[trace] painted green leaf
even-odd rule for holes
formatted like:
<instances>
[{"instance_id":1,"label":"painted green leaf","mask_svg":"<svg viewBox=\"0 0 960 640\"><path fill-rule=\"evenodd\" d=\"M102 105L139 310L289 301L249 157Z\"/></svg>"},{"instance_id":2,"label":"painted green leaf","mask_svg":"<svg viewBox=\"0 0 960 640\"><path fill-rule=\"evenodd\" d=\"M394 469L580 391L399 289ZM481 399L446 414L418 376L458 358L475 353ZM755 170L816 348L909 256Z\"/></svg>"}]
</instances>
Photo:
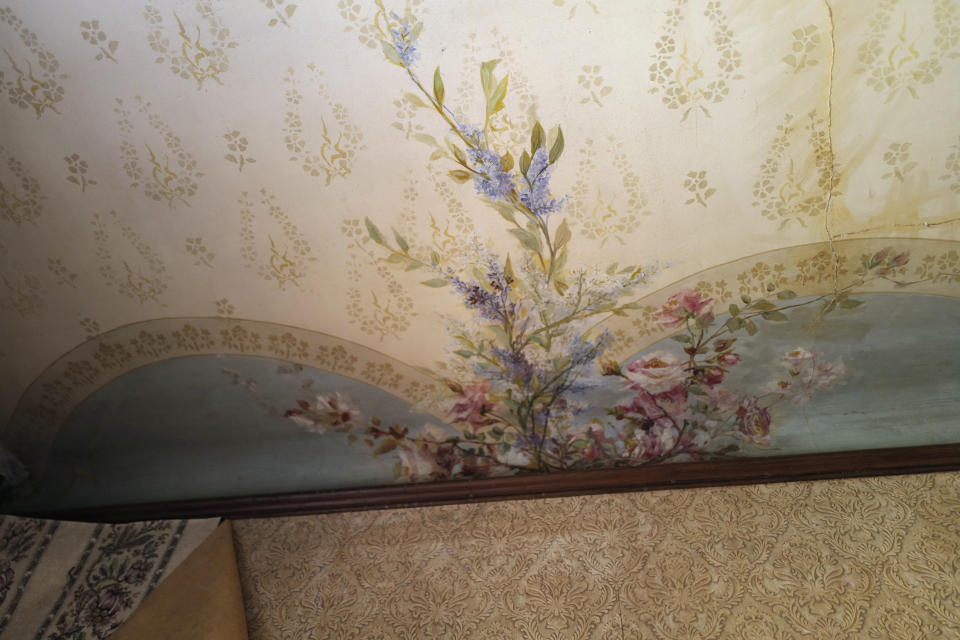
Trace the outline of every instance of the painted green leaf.
<instances>
[{"instance_id":1,"label":"painted green leaf","mask_svg":"<svg viewBox=\"0 0 960 640\"><path fill-rule=\"evenodd\" d=\"M503 203L497 203L495 207L499 214L507 221L517 226L514 209L510 205Z\"/></svg>"},{"instance_id":2,"label":"painted green leaf","mask_svg":"<svg viewBox=\"0 0 960 640\"><path fill-rule=\"evenodd\" d=\"M519 166L520 170L523 175L526 175L530 165L531 161L531 157L528 151L524 150L521 156Z\"/></svg>"},{"instance_id":3,"label":"painted green leaf","mask_svg":"<svg viewBox=\"0 0 960 640\"><path fill-rule=\"evenodd\" d=\"M396 241L402 252L407 252L409 249L409 245L407 242L396 230L392 228L394 235Z\"/></svg>"},{"instance_id":4,"label":"painted green leaf","mask_svg":"<svg viewBox=\"0 0 960 640\"><path fill-rule=\"evenodd\" d=\"M766 311L770 311L776 309L776 305L764 299L758 299L750 304L750 308L761 312Z\"/></svg>"},{"instance_id":5,"label":"painted green leaf","mask_svg":"<svg viewBox=\"0 0 960 640\"><path fill-rule=\"evenodd\" d=\"M840 302L840 307L846 309L852 309L858 307L864 303L860 300L852 299L848 298Z\"/></svg>"},{"instance_id":6,"label":"painted green leaf","mask_svg":"<svg viewBox=\"0 0 960 640\"><path fill-rule=\"evenodd\" d=\"M536 122L531 133L531 154L535 153L540 148L546 145L546 136L542 125L538 122Z\"/></svg>"},{"instance_id":7,"label":"painted green leaf","mask_svg":"<svg viewBox=\"0 0 960 640\"><path fill-rule=\"evenodd\" d=\"M729 312L732 317L735 317L739 315L740 311L739 307L735 304L731 303L729 306Z\"/></svg>"},{"instance_id":8,"label":"painted green leaf","mask_svg":"<svg viewBox=\"0 0 960 640\"><path fill-rule=\"evenodd\" d=\"M508 152L501 158L501 168L506 172L510 172L514 166L514 159L512 155Z\"/></svg>"},{"instance_id":9,"label":"painted green leaf","mask_svg":"<svg viewBox=\"0 0 960 640\"><path fill-rule=\"evenodd\" d=\"M457 162L464 166L468 166L466 153L462 149L456 145L448 142L448 145L455 158Z\"/></svg>"},{"instance_id":10,"label":"painted green leaf","mask_svg":"<svg viewBox=\"0 0 960 640\"><path fill-rule=\"evenodd\" d=\"M397 442L394 438L388 437L378 441L373 451L373 455L381 455L389 452L397 448Z\"/></svg>"},{"instance_id":11,"label":"painted green leaf","mask_svg":"<svg viewBox=\"0 0 960 640\"><path fill-rule=\"evenodd\" d=\"M759 330L755 323L751 320L747 320L744 324L745 329L750 336L756 335Z\"/></svg>"},{"instance_id":12,"label":"painted green leaf","mask_svg":"<svg viewBox=\"0 0 960 640\"><path fill-rule=\"evenodd\" d=\"M687 334L682 333L671 336L671 339L680 343L691 343L692 341L691 337Z\"/></svg>"},{"instance_id":13,"label":"painted green leaf","mask_svg":"<svg viewBox=\"0 0 960 640\"><path fill-rule=\"evenodd\" d=\"M468 350L462 349L463 350L458 350L454 351L455 354L462 357L467 358L471 357L475 354L473 352Z\"/></svg>"},{"instance_id":14,"label":"painted green leaf","mask_svg":"<svg viewBox=\"0 0 960 640\"><path fill-rule=\"evenodd\" d=\"M386 246L386 244L382 234L379 229L369 218L370 217L365 217L365 224L367 228L369 234L372 240L378 244Z\"/></svg>"},{"instance_id":15,"label":"painted green leaf","mask_svg":"<svg viewBox=\"0 0 960 640\"><path fill-rule=\"evenodd\" d=\"M490 325L489 328L494 335L495 339L503 346L509 348L510 344L508 337L504 329L498 325Z\"/></svg>"},{"instance_id":16,"label":"painted green leaf","mask_svg":"<svg viewBox=\"0 0 960 640\"><path fill-rule=\"evenodd\" d=\"M446 286L449 284L447 280L442 278L434 278L424 281L422 281L421 284L434 288L438 288Z\"/></svg>"},{"instance_id":17,"label":"painted green leaf","mask_svg":"<svg viewBox=\"0 0 960 640\"><path fill-rule=\"evenodd\" d=\"M790 290L784 290L777 293L778 299L783 300L789 300L793 299L797 297L797 295L794 291Z\"/></svg>"},{"instance_id":18,"label":"painted green leaf","mask_svg":"<svg viewBox=\"0 0 960 640\"><path fill-rule=\"evenodd\" d=\"M558 160L564 149L564 140L561 128L558 125L557 136L549 152L548 160L551 165Z\"/></svg>"},{"instance_id":19,"label":"painted green leaf","mask_svg":"<svg viewBox=\"0 0 960 640\"><path fill-rule=\"evenodd\" d=\"M788 320L788 316L780 311L767 311L762 314L763 318L769 321L780 321L780 322Z\"/></svg>"},{"instance_id":20,"label":"painted green leaf","mask_svg":"<svg viewBox=\"0 0 960 640\"><path fill-rule=\"evenodd\" d=\"M725 325L731 332L735 332L739 330L743 327L744 323L739 317L731 317L726 321Z\"/></svg>"},{"instance_id":21,"label":"painted green leaf","mask_svg":"<svg viewBox=\"0 0 960 640\"><path fill-rule=\"evenodd\" d=\"M508 252L506 259L504 269L504 275L508 282L508 283L515 280L515 274L512 266L511 259Z\"/></svg>"},{"instance_id":22,"label":"painted green leaf","mask_svg":"<svg viewBox=\"0 0 960 640\"><path fill-rule=\"evenodd\" d=\"M500 61L500 59L493 59L495 60L488 61L481 64L481 82L485 97L491 96L493 75L492 74L495 67Z\"/></svg>"},{"instance_id":23,"label":"painted green leaf","mask_svg":"<svg viewBox=\"0 0 960 640\"><path fill-rule=\"evenodd\" d=\"M555 237L555 248L560 249L572 238L572 234L567 224L566 219L564 219L557 229Z\"/></svg>"},{"instance_id":24,"label":"painted green leaf","mask_svg":"<svg viewBox=\"0 0 960 640\"><path fill-rule=\"evenodd\" d=\"M496 88L488 98L487 107L488 116L496 113L504 108L504 99L507 91L508 83L508 76L505 76L498 84Z\"/></svg>"},{"instance_id":25,"label":"painted green leaf","mask_svg":"<svg viewBox=\"0 0 960 640\"><path fill-rule=\"evenodd\" d=\"M386 58L392 63L402 67L403 64L396 50L392 44L385 42L382 43L382 48Z\"/></svg>"},{"instance_id":26,"label":"painted green leaf","mask_svg":"<svg viewBox=\"0 0 960 640\"><path fill-rule=\"evenodd\" d=\"M434 72L433 85L434 96L438 104L442 105L445 93L444 85L441 77L439 65Z\"/></svg>"},{"instance_id":27,"label":"painted green leaf","mask_svg":"<svg viewBox=\"0 0 960 640\"><path fill-rule=\"evenodd\" d=\"M535 235L524 229L514 228L509 230L520 242L522 246L532 251L539 252L541 247L539 238Z\"/></svg>"},{"instance_id":28,"label":"painted green leaf","mask_svg":"<svg viewBox=\"0 0 960 640\"><path fill-rule=\"evenodd\" d=\"M470 173L466 171L462 170L452 170L447 173L452 178L459 183L464 183L470 179Z\"/></svg>"}]
</instances>

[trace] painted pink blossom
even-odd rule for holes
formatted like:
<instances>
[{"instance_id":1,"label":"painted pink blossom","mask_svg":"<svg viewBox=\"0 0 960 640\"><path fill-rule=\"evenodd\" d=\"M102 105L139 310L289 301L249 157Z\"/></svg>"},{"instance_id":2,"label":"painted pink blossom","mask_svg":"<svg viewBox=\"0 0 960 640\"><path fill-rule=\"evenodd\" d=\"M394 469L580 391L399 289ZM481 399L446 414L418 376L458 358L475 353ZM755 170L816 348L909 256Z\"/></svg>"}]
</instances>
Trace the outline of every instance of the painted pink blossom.
<instances>
[{"instance_id":1,"label":"painted pink blossom","mask_svg":"<svg viewBox=\"0 0 960 640\"><path fill-rule=\"evenodd\" d=\"M308 431L321 434L328 429L343 431L351 429L357 426L361 418L361 413L346 394L337 392L325 395L319 394L314 404L302 400L298 401L299 409L293 409L286 411L285 416Z\"/></svg>"},{"instance_id":2,"label":"painted pink blossom","mask_svg":"<svg viewBox=\"0 0 960 640\"><path fill-rule=\"evenodd\" d=\"M442 469L437 463L437 453L426 445L413 446L400 448L397 452L403 471L402 478L414 481L428 480L444 474Z\"/></svg>"},{"instance_id":3,"label":"painted pink blossom","mask_svg":"<svg viewBox=\"0 0 960 640\"><path fill-rule=\"evenodd\" d=\"M630 388L637 389L644 389L652 393L656 393L668 390L681 383L686 377L686 372L684 368L686 361L667 351L656 351L647 356L636 359L625 367L624 375L630 382Z\"/></svg>"},{"instance_id":4,"label":"painted pink blossom","mask_svg":"<svg viewBox=\"0 0 960 640\"><path fill-rule=\"evenodd\" d=\"M667 327L675 327L689 319L696 319L708 312L713 299L711 298L704 299L700 293L693 290L685 290L671 296L662 307L659 313L661 324Z\"/></svg>"},{"instance_id":5,"label":"painted pink blossom","mask_svg":"<svg viewBox=\"0 0 960 640\"><path fill-rule=\"evenodd\" d=\"M759 405L758 399L754 396L743 401L737 409L736 422L738 430L746 439L754 444L763 446L769 444L771 417L768 409Z\"/></svg>"},{"instance_id":6,"label":"painted pink blossom","mask_svg":"<svg viewBox=\"0 0 960 640\"><path fill-rule=\"evenodd\" d=\"M725 366L731 366L735 365L741 361L741 357L737 354L728 352L720 355L717 359L718 363Z\"/></svg>"},{"instance_id":7,"label":"painted pink blossom","mask_svg":"<svg viewBox=\"0 0 960 640\"><path fill-rule=\"evenodd\" d=\"M482 383L463 387L459 398L450 410L450 414L454 422L464 422L469 423L474 433L478 432L482 427L491 424L495 421L486 414L495 408L495 403L487 397L491 386L487 381Z\"/></svg>"}]
</instances>

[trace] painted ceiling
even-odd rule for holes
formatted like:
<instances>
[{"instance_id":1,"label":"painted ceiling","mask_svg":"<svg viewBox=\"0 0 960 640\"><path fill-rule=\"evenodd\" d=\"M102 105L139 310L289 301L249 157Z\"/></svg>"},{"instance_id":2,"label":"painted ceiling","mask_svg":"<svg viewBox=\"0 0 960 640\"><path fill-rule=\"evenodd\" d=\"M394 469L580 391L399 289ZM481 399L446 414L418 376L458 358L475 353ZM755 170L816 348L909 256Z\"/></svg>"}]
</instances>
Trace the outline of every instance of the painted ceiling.
<instances>
[{"instance_id":1,"label":"painted ceiling","mask_svg":"<svg viewBox=\"0 0 960 640\"><path fill-rule=\"evenodd\" d=\"M16 2L0 8L0 411L3 443L31 469L33 500L83 504L343 487L536 471L960 441L960 343L960 3L950 0L745 3L698 0L484 2L331 1Z\"/></svg>"}]
</instances>

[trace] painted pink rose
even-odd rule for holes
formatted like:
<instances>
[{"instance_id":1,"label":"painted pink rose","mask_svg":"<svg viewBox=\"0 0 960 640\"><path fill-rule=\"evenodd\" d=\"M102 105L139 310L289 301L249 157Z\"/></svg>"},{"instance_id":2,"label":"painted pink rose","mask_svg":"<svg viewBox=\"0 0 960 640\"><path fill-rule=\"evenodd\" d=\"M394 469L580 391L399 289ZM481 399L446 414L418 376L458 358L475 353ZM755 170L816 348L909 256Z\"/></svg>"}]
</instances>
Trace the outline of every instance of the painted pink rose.
<instances>
[{"instance_id":1,"label":"painted pink rose","mask_svg":"<svg viewBox=\"0 0 960 640\"><path fill-rule=\"evenodd\" d=\"M685 290L671 296L659 311L660 323L667 327L675 327L689 319L696 319L708 313L713 298L704 299L702 295L694 290Z\"/></svg>"},{"instance_id":2,"label":"painted pink rose","mask_svg":"<svg viewBox=\"0 0 960 640\"><path fill-rule=\"evenodd\" d=\"M699 368L694 372L694 377L702 384L708 387L713 387L723 382L725 373L724 370L719 367L708 366Z\"/></svg>"},{"instance_id":3,"label":"painted pink rose","mask_svg":"<svg viewBox=\"0 0 960 640\"><path fill-rule=\"evenodd\" d=\"M399 448L397 453L402 469L401 480L408 480L414 482L432 479L445 475L444 469L437 463L437 454L431 447L424 445Z\"/></svg>"},{"instance_id":4,"label":"painted pink rose","mask_svg":"<svg viewBox=\"0 0 960 640\"><path fill-rule=\"evenodd\" d=\"M644 389L652 393L657 393L669 390L682 382L686 377L685 365L686 361L667 351L656 351L644 357L638 358L625 367L624 375L630 382L629 387L635 389Z\"/></svg>"},{"instance_id":5,"label":"painted pink rose","mask_svg":"<svg viewBox=\"0 0 960 640\"><path fill-rule=\"evenodd\" d=\"M718 363L722 365L727 367L735 365L741 361L741 357L737 354L728 352L720 355L717 359Z\"/></svg>"},{"instance_id":6,"label":"painted pink rose","mask_svg":"<svg viewBox=\"0 0 960 640\"><path fill-rule=\"evenodd\" d=\"M800 367L806 362L812 360L815 356L815 354L801 347L796 347L796 348L785 353L782 357L783 361L787 363L790 367L795 369Z\"/></svg>"},{"instance_id":7,"label":"painted pink rose","mask_svg":"<svg viewBox=\"0 0 960 640\"><path fill-rule=\"evenodd\" d=\"M673 427L659 426L644 433L641 439L641 443L643 447L642 457L647 460L665 455L673 449L677 443L677 432Z\"/></svg>"},{"instance_id":8,"label":"painted pink rose","mask_svg":"<svg viewBox=\"0 0 960 640\"><path fill-rule=\"evenodd\" d=\"M487 414L495 408L495 404L488 396L490 389L488 381L477 384L464 386L450 412L453 422L464 422L469 424L475 434L483 427L491 424L496 421Z\"/></svg>"},{"instance_id":9,"label":"painted pink rose","mask_svg":"<svg viewBox=\"0 0 960 640\"><path fill-rule=\"evenodd\" d=\"M736 423L739 432L749 441L757 445L764 446L769 444L771 417L768 409L759 405L758 398L753 397L742 401L737 411Z\"/></svg>"}]
</instances>

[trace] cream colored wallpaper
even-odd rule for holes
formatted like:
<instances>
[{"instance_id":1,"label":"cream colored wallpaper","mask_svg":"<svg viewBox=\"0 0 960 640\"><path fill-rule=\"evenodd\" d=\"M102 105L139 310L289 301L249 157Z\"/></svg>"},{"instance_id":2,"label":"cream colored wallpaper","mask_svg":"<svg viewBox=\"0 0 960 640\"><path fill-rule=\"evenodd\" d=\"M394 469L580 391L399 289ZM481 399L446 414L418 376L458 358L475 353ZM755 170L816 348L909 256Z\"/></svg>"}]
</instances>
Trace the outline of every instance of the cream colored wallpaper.
<instances>
[{"instance_id":1,"label":"cream colored wallpaper","mask_svg":"<svg viewBox=\"0 0 960 640\"><path fill-rule=\"evenodd\" d=\"M546 0L523 2L329 2L173 0L153 2L14 2L0 7L0 317L1 415L8 416L27 387L52 363L79 344L130 324L165 318L247 319L316 332L378 352L377 357L414 367L430 365L448 352L441 313L465 314L457 300L420 284L426 276L387 259L363 221L398 230L412 250L455 266L470 262L475 236L500 255L519 249L494 208L478 199L473 186L452 180L444 124L380 47L392 10L419 23L417 73L429 82L437 65L442 69L449 111L468 122L483 120L479 65L496 59L495 78L510 77L503 109L493 113L489 134L501 146L523 147L538 120L553 141L560 125L566 145L552 180L564 203L570 264L646 265L647 282L637 306L654 308L684 277L708 287L722 280L734 296L755 285L704 272L757 258L802 278L799 262L824 253L827 285L840 286L840 260L901 243L944 262L925 285L931 292L955 296L960 189L960 6L951 0L752 3L684 0L635 3ZM612 322L620 355L653 342L641 312Z\"/></svg>"},{"instance_id":2,"label":"cream colored wallpaper","mask_svg":"<svg viewBox=\"0 0 960 640\"><path fill-rule=\"evenodd\" d=\"M960 537L955 516L960 508L960 475L946 474L700 489L393 510L321 516L239 521L234 526L250 638L613 638L729 638L767 640L810 638L840 640L953 638L960 632Z\"/></svg>"}]
</instances>

